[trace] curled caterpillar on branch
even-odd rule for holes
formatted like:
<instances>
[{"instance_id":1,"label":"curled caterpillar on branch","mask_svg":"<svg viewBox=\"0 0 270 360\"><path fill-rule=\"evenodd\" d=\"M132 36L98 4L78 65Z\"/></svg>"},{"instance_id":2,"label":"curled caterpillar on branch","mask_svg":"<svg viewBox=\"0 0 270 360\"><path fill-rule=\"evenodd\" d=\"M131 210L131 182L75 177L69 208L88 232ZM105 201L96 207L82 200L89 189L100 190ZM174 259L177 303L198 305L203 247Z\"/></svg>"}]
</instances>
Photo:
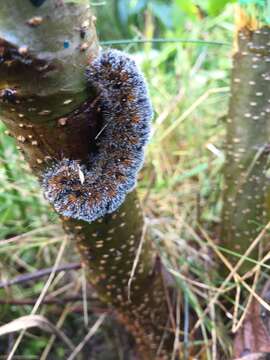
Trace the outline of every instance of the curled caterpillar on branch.
<instances>
[{"instance_id":1,"label":"curled caterpillar on branch","mask_svg":"<svg viewBox=\"0 0 270 360\"><path fill-rule=\"evenodd\" d=\"M137 175L142 166L144 157L144 149L149 137L152 114L152 109L143 75L139 71L134 61L124 53L116 50L102 51L99 57L93 61L87 70L87 76L90 84L95 86L100 93L100 103L103 119L102 131L98 134L97 145L98 151L94 154L90 154L87 162L82 164L77 160L64 159L55 163L52 167L45 172L42 183L45 196L54 207L61 215L84 221L91 222L107 214L114 212L123 202L127 193L135 187Z\"/></svg>"}]
</instances>

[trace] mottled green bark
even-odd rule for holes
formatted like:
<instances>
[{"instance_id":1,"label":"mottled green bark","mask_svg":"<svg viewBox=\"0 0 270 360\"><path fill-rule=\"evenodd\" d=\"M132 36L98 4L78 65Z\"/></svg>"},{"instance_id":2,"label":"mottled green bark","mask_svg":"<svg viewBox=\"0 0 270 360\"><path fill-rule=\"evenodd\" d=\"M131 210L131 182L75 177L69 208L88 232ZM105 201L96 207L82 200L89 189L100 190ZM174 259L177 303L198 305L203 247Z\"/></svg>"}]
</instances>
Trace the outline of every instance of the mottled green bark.
<instances>
[{"instance_id":1,"label":"mottled green bark","mask_svg":"<svg viewBox=\"0 0 270 360\"><path fill-rule=\"evenodd\" d=\"M241 254L245 252L262 229L270 219L270 190L269 175L270 125L270 100L269 96L270 82L270 29L266 26L260 26L255 19L250 19L245 13L241 13L242 21L237 36L237 50L234 55L231 84L231 96L229 112L227 123L227 138L226 142L227 154L225 169L225 181L224 204L222 219L221 243L231 250ZM254 264L246 261L240 271L245 272ZM254 259L258 259L258 246L250 256ZM230 261L234 264L238 258L231 256Z\"/></svg>"},{"instance_id":2,"label":"mottled green bark","mask_svg":"<svg viewBox=\"0 0 270 360\"><path fill-rule=\"evenodd\" d=\"M97 105L95 90L87 90L84 72L86 65L98 54L98 47L93 20L87 1L66 2L62 0L48 0L40 7L34 7L29 0L1 0L0 23L0 110L1 118L7 126L11 135L15 138L34 172L39 178L50 163L66 157L83 161L96 145L94 139L102 124L102 116ZM90 224L68 218L62 218L65 229L76 244L88 274L89 281L96 289L101 300L114 306L118 317L134 336L143 359L167 359L170 354L174 333L166 330L172 326L168 321L168 313L161 268L146 230L140 205L135 191L127 197L125 202L118 211ZM136 269L134 278L130 281L131 272L136 255L143 240L143 246ZM12 96L7 98L7 90L12 90ZM161 346L163 334L168 335Z\"/></svg>"}]
</instances>

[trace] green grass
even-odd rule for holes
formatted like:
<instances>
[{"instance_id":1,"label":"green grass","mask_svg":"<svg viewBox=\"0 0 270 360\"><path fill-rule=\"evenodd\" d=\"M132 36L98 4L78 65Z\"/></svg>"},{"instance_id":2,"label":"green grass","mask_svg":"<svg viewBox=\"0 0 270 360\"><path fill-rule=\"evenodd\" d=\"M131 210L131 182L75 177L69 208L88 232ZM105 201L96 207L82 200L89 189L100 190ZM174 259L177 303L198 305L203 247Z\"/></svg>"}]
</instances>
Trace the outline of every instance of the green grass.
<instances>
[{"instance_id":1,"label":"green grass","mask_svg":"<svg viewBox=\"0 0 270 360\"><path fill-rule=\"evenodd\" d=\"M149 34L149 40L156 35L163 38L164 42L118 44L119 48L134 53L144 70L155 111L153 126L153 136L147 152L147 159L138 187L157 247L169 270L175 273L180 294L184 294L188 305L202 320L200 327L203 336L198 348L205 348L206 359L211 359L215 345L229 349L224 329L217 324L217 313L223 307L217 299L206 316L202 316L204 309L219 287L223 279L217 279L206 239L198 234L198 226L202 225L207 230L219 225L221 208L222 170L224 159L224 142L225 128L223 119L227 112L229 92L229 73L231 65L231 50L229 46L200 42L196 43L166 42L171 38L194 39L231 44L233 40L233 9L229 6L226 11L214 18L208 17L194 21L181 19L180 25L166 28L149 11L148 16L138 13L138 21L129 20L128 35L116 30L115 39L125 35L137 39ZM38 183L18 152L14 140L4 134L4 125L0 124L0 280L10 279L21 273L53 266L64 237L57 219L43 199ZM77 343L82 339L86 332L84 325L85 317L82 310L82 301L61 306L41 306L40 313L49 318L54 324L61 318L63 331ZM73 272L56 275L48 294L81 295L82 272ZM29 331L24 338L18 352L25 359L40 359L48 343L49 335ZM46 282L46 278L0 291L0 298L19 299L36 299ZM0 305L0 325L19 317L30 313L33 305ZM63 359L67 356L66 349L58 340L49 351L48 359ZM64 251L62 262L79 261L72 248L69 244ZM12 344L13 338L5 338L0 346L0 356L6 354L8 343ZM100 26L100 40L108 40L107 28ZM71 312L75 305L81 309L77 317ZM74 323L79 330L73 331ZM14 238L10 243L3 241ZM228 285L235 286L232 280ZM196 346L191 342L188 347Z\"/></svg>"}]
</instances>

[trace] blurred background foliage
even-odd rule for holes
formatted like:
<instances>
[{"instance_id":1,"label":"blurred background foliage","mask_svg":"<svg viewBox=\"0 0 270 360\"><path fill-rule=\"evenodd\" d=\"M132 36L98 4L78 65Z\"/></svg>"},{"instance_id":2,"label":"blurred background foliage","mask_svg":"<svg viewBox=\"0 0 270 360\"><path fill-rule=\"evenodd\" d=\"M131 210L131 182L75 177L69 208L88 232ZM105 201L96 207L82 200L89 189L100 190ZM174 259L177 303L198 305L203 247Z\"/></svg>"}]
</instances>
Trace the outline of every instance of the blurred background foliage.
<instances>
[{"instance_id":1,"label":"blurred background foliage","mask_svg":"<svg viewBox=\"0 0 270 360\"><path fill-rule=\"evenodd\" d=\"M187 19L195 21L204 16L216 16L220 14L228 3L236 2L236 0L202 0L198 1L180 0L117 0L109 0L104 8L104 2L93 2L93 6L96 10L98 21L103 25L97 28L101 38L105 40L117 39L120 37L124 38L138 35L136 28L139 29L144 26L144 17L145 11L150 11L156 22L155 32L154 36L158 36L168 34L181 34L185 28Z\"/></svg>"},{"instance_id":2,"label":"blurred background foliage","mask_svg":"<svg viewBox=\"0 0 270 360\"><path fill-rule=\"evenodd\" d=\"M203 304L209 302L213 295L212 289L205 292L185 279L190 276L196 279L198 284L210 289L220 285L222 281L213 280L209 268L212 262L207 241L198 235L198 225L203 224L206 229L219 226L222 201L221 194L223 178L225 122L229 96L229 80L234 30L234 1L216 0L189 1L185 0L92 0L91 4L96 14L98 36L104 47L116 47L133 55L144 70L155 112L152 138L147 150L146 162L138 183L138 191L157 247L166 265L175 272L180 292L185 294L189 305L199 316L202 312ZM56 217L42 197L37 180L31 174L30 170L17 149L15 141L6 135L4 125L0 124L0 281L13 278L23 273L53 266L56 257L64 237ZM63 330L75 343L79 343L88 330L85 312L81 310L75 313L73 309L75 305L82 310L82 301L70 304L41 305L41 313L54 323L59 322ZM48 350L49 336L39 331L30 330L24 338L18 352L25 359L66 359L68 352L66 348L59 340L51 340L53 345ZM84 274L78 271L58 275L49 290L48 296L56 297L58 301L66 296L78 296L82 293ZM0 289L0 299L36 299L47 278ZM202 341L207 359L211 359L213 328L218 332L218 343L224 347L224 339L219 330L218 319L212 310L210 315L203 318L201 326L204 337ZM13 319L30 313L33 305L0 304L0 325ZM97 339L98 349L94 359L115 359L108 350L110 339L102 330ZM0 338L0 360L12 348L16 335ZM66 249L60 263L70 263L78 260L71 243ZM118 343L119 359L124 359L123 344ZM89 355L89 346L84 353ZM214 306L222 306L219 302Z\"/></svg>"}]
</instances>

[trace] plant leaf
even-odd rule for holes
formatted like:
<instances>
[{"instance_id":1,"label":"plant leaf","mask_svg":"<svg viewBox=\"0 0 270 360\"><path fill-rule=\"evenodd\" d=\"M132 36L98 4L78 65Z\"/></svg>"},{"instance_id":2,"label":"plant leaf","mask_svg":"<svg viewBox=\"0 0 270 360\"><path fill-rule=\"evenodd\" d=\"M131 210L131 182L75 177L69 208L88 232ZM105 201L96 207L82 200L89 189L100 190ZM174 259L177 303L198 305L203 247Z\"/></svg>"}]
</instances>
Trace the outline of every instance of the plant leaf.
<instances>
[{"instance_id":1,"label":"plant leaf","mask_svg":"<svg viewBox=\"0 0 270 360\"><path fill-rule=\"evenodd\" d=\"M193 18L197 17L198 11L197 6L190 0L175 0L175 3L178 8L179 9L185 13L192 18Z\"/></svg>"},{"instance_id":2,"label":"plant leaf","mask_svg":"<svg viewBox=\"0 0 270 360\"><path fill-rule=\"evenodd\" d=\"M213 16L216 16L222 12L227 4L236 2L238 0L209 0L208 5L208 13Z\"/></svg>"}]
</instances>

